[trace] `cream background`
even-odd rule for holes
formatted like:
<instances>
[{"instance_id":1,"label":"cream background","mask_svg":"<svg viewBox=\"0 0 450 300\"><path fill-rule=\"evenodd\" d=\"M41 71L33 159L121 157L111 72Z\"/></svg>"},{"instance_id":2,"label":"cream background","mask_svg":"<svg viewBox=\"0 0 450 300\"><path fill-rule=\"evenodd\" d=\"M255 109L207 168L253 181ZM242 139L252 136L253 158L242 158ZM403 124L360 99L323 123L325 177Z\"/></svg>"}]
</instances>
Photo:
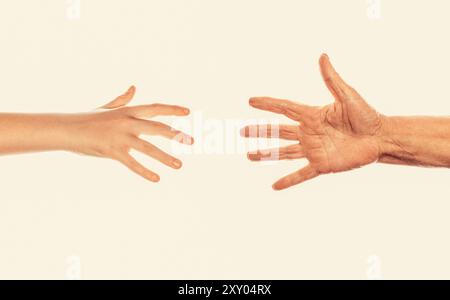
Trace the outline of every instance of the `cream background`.
<instances>
[{"instance_id":1,"label":"cream background","mask_svg":"<svg viewBox=\"0 0 450 300\"><path fill-rule=\"evenodd\" d=\"M138 177L116 162L64 153L46 153L0 157L0 278L44 278L65 279L73 266L68 260L73 255L79 257L82 279L342 279L346 278L365 279L379 266L382 278L450 278L450 217L449 170L373 165L353 172L324 176L283 192L272 192L271 185L276 179L299 168L301 162L260 165L248 162L243 155L183 155L184 168L176 172L149 160L144 161L163 176L161 184L153 185ZM415 114L446 115L450 114L448 19L450 1L382 1L381 20L369 20L365 0L321 1L230 0L148 1L81 0L80 20L67 20L65 0L1 0L0 5L0 59L1 111L42 112L73 112L90 110L117 96L134 83L138 89L135 104L158 101L183 104L207 118L273 118L277 116L248 108L247 100L251 95L267 95L295 99L312 104L326 104L332 99L321 80L317 63L320 53L327 52L344 78L361 92L373 106L385 114ZM375 254L382 265L374 266L368 258ZM160 141L167 150L171 144Z\"/></svg>"}]
</instances>

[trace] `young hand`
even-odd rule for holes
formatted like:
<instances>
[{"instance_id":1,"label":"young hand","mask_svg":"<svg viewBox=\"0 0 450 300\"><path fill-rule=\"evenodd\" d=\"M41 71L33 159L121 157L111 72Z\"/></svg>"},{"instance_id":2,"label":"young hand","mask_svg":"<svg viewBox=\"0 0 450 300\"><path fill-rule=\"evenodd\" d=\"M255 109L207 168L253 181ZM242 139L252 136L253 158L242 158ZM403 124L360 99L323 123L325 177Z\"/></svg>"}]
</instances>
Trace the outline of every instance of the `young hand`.
<instances>
[{"instance_id":1,"label":"young hand","mask_svg":"<svg viewBox=\"0 0 450 300\"><path fill-rule=\"evenodd\" d=\"M130 149L134 149L147 155L174 169L179 169L183 163L178 159L163 151L151 143L139 138L140 134L152 136L157 135L170 139L174 139L181 143L189 145L193 144L192 137L165 124L147 119L159 116L186 116L190 113L188 108L173 105L155 104L135 106L126 106L132 99L135 93L135 87L131 86L127 92L100 108L103 110L92 113L75 115L70 118L70 136L72 140L70 150L88 155L110 158L120 162L139 175L153 182L157 182L161 179L157 174L145 167L129 154Z\"/></svg>"}]
</instances>

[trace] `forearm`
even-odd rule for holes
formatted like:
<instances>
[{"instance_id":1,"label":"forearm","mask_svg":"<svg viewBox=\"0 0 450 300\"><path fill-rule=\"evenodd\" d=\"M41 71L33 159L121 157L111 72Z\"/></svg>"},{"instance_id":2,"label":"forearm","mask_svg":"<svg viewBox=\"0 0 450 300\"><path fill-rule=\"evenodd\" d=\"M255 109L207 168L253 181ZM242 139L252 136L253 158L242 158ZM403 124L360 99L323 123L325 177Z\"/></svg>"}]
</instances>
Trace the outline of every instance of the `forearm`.
<instances>
[{"instance_id":1,"label":"forearm","mask_svg":"<svg viewBox=\"0 0 450 300\"><path fill-rule=\"evenodd\" d=\"M74 119L74 115L56 114L7 114L0 114L0 155L6 154L41 151L62 150L70 150L71 146L70 125Z\"/></svg>"},{"instance_id":2,"label":"forearm","mask_svg":"<svg viewBox=\"0 0 450 300\"><path fill-rule=\"evenodd\" d=\"M450 117L385 117L381 133L381 153L379 162L385 163L437 167L450 167Z\"/></svg>"}]
</instances>

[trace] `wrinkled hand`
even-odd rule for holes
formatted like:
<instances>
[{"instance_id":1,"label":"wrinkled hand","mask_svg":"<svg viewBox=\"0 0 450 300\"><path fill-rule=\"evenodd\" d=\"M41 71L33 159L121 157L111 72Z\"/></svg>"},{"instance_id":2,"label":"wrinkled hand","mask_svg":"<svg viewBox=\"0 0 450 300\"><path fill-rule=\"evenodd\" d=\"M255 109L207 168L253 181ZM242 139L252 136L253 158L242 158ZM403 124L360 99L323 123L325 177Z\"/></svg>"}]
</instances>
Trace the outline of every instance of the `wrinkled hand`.
<instances>
[{"instance_id":1,"label":"wrinkled hand","mask_svg":"<svg viewBox=\"0 0 450 300\"><path fill-rule=\"evenodd\" d=\"M322 76L326 85L335 98L335 103L322 107L317 107L300 104L286 100L263 97L250 98L249 104L255 108L282 114L299 123L298 125L280 125L276 132L269 125L247 126L240 133L246 137L268 137L275 136L283 139L299 141L295 144L277 149L261 150L247 155L250 160L257 161L268 159L296 159L305 158L309 161L308 165L276 182L272 187L276 190L281 190L303 182L323 174L346 171L366 165L378 160L381 154L380 145L381 128L384 122L384 117L371 108L357 92L343 81L331 64L328 57L325 53L319 60Z\"/></svg>"},{"instance_id":2,"label":"wrinkled hand","mask_svg":"<svg viewBox=\"0 0 450 300\"><path fill-rule=\"evenodd\" d=\"M120 162L139 175L153 182L158 182L160 179L158 175L145 167L133 158L129 153L132 148L155 159L172 168L179 169L182 165L181 161L166 153L152 144L139 138L139 135L157 135L176 140L182 143L190 145L193 143L193 138L186 134L159 122L145 119L163 115L184 116L189 115L189 109L178 106L155 104L125 107L135 95L135 87L131 86L127 92L100 108L103 110L86 114L76 115L71 123L71 138L75 141L71 150L83 154L111 158Z\"/></svg>"}]
</instances>

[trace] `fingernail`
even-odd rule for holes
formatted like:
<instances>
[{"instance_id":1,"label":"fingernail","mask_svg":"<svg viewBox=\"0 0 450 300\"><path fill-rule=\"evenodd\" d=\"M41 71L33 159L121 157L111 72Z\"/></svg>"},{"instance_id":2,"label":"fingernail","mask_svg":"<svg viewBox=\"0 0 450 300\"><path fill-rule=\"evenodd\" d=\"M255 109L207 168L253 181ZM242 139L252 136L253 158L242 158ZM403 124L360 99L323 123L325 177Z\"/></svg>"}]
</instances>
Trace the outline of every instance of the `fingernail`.
<instances>
[{"instance_id":1,"label":"fingernail","mask_svg":"<svg viewBox=\"0 0 450 300\"><path fill-rule=\"evenodd\" d=\"M173 166L177 168L180 168L182 165L181 161L177 160L174 160L173 162Z\"/></svg>"},{"instance_id":2,"label":"fingernail","mask_svg":"<svg viewBox=\"0 0 450 300\"><path fill-rule=\"evenodd\" d=\"M151 177L152 181L157 182L159 182L160 178L158 175L152 175Z\"/></svg>"},{"instance_id":3,"label":"fingernail","mask_svg":"<svg viewBox=\"0 0 450 300\"><path fill-rule=\"evenodd\" d=\"M183 110L183 113L187 115L190 114L190 110L186 108Z\"/></svg>"}]
</instances>

